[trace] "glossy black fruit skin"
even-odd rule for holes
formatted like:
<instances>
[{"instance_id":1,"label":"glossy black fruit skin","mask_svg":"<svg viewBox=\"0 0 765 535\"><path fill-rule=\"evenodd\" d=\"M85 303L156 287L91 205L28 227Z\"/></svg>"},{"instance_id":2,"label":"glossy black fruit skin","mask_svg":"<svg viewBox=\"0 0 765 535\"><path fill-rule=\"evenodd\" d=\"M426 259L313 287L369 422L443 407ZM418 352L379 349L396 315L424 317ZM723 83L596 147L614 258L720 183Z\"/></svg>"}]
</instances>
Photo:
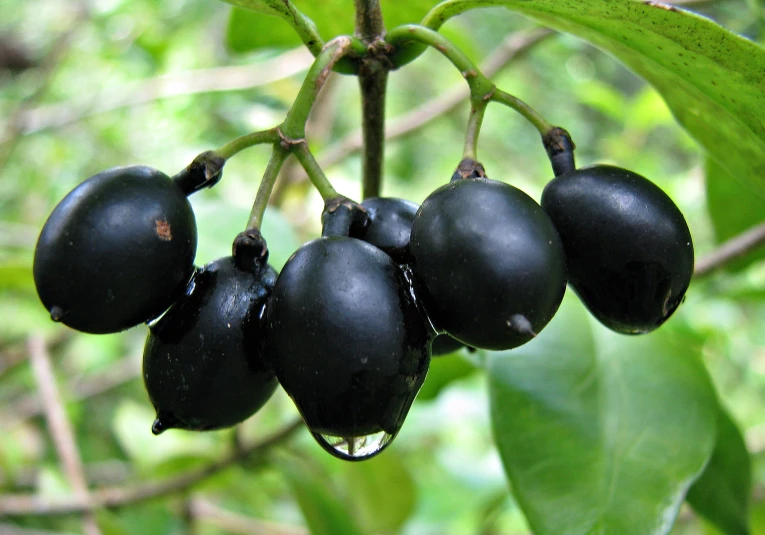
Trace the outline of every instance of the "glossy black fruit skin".
<instances>
[{"instance_id":1,"label":"glossy black fruit skin","mask_svg":"<svg viewBox=\"0 0 765 535\"><path fill-rule=\"evenodd\" d=\"M431 334L412 295L403 271L382 251L362 241L346 237L324 237L305 244L295 252L281 271L266 310L267 325L266 352L281 384L294 401L309 428L315 433L340 437L359 437L382 431L396 435L425 377L429 361L428 346Z\"/></svg>"},{"instance_id":2,"label":"glossy black fruit skin","mask_svg":"<svg viewBox=\"0 0 765 535\"><path fill-rule=\"evenodd\" d=\"M366 228L357 234L352 233L351 236L361 239L379 248L389 255L396 263L407 264L410 260L408 252L412 223L420 205L404 199L375 197L364 200L361 204L367 211L369 222Z\"/></svg>"},{"instance_id":3,"label":"glossy black fruit skin","mask_svg":"<svg viewBox=\"0 0 765 535\"><path fill-rule=\"evenodd\" d=\"M264 363L262 349L264 335L262 312L275 283L276 273L270 266L264 265L257 274L237 269L233 257L226 257L207 265L195 273L188 293L181 298L152 326L145 345L143 363L144 384L158 416L153 429L156 434L168 428L179 428L193 430L209 430L230 427L246 419L260 409L272 395L278 384L273 371Z\"/></svg>"},{"instance_id":4,"label":"glossy black fruit skin","mask_svg":"<svg viewBox=\"0 0 765 535\"><path fill-rule=\"evenodd\" d=\"M416 276L424 288L423 297L428 313L436 328L444 331L461 342L472 347L496 350L510 349L528 341L541 331L557 310L565 291L566 273L563 247L552 223L536 202L517 188L489 179L476 178L453 181L437 189L422 204L415 219L411 234L410 251Z\"/></svg>"},{"instance_id":5,"label":"glossy black fruit skin","mask_svg":"<svg viewBox=\"0 0 765 535\"><path fill-rule=\"evenodd\" d=\"M672 201L662 190L647 179L633 172L613 166L599 165L587 168L582 168L554 179L545 187L541 203L557 228L566 250L570 283L589 310L600 322L613 330L628 334L646 333L656 328L668 319L683 299L693 273L694 255L691 235L683 215Z\"/></svg>"},{"instance_id":6,"label":"glossy black fruit skin","mask_svg":"<svg viewBox=\"0 0 765 535\"><path fill-rule=\"evenodd\" d=\"M185 287L192 273L197 241L197 232L193 211L182 190L165 174L143 165L110 169L87 179L64 198L50 215L42 230L36 246L33 273L39 297L53 318L77 330L96 334L117 332L147 321L165 311Z\"/></svg>"}]
</instances>

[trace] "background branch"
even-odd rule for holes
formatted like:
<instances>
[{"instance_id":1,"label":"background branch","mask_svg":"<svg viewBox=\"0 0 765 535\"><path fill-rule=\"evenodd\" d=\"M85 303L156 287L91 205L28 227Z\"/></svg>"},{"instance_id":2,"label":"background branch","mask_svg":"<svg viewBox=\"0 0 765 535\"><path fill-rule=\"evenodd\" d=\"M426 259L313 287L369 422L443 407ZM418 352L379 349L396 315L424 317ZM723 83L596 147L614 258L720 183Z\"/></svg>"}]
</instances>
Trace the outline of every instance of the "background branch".
<instances>
[{"instance_id":1,"label":"background branch","mask_svg":"<svg viewBox=\"0 0 765 535\"><path fill-rule=\"evenodd\" d=\"M57 387L44 339L40 335L31 337L28 344L29 350L29 358L40 396L49 430L57 452L62 464L64 474L72 487L74 498L86 504L91 502L81 458L76 442L74 432L64 410L64 406ZM101 532L91 512L86 512L83 517L83 527L85 535L100 535Z\"/></svg>"},{"instance_id":2,"label":"background branch","mask_svg":"<svg viewBox=\"0 0 765 535\"><path fill-rule=\"evenodd\" d=\"M122 108L136 106L167 98L212 92L242 90L267 85L292 76L308 69L314 58L303 46L254 65L202 69L157 76L126 86L122 86L80 99L22 111L16 121L23 135L35 133L52 128L58 128L77 122L94 115L114 111Z\"/></svg>"},{"instance_id":3,"label":"background branch","mask_svg":"<svg viewBox=\"0 0 765 535\"><path fill-rule=\"evenodd\" d=\"M91 492L90 499L86 501L77 497L58 500L52 500L33 495L0 495L0 515L56 515L81 513L99 508L112 508L145 501L183 491L211 476L245 459L252 459L251 467L262 466L265 462L267 453L274 447L289 439L294 433L303 427L303 420L297 420L271 436L261 441L244 448L206 466L165 480L149 482L138 486L95 489Z\"/></svg>"},{"instance_id":4,"label":"background branch","mask_svg":"<svg viewBox=\"0 0 765 535\"><path fill-rule=\"evenodd\" d=\"M736 259L742 256L765 243L765 223L762 223L730 239L707 255L697 260L694 273L694 278L699 278L708 275L715 270Z\"/></svg>"}]
</instances>

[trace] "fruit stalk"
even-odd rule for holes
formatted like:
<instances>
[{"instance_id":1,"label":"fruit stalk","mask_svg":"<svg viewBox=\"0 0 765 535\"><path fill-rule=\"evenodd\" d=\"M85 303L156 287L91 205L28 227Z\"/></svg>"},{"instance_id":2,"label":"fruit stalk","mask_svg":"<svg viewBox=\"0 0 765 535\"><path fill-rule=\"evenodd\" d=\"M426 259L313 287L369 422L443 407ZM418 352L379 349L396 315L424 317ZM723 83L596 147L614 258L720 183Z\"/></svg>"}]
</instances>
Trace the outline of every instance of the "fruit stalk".
<instances>
[{"instance_id":1,"label":"fruit stalk","mask_svg":"<svg viewBox=\"0 0 765 535\"><path fill-rule=\"evenodd\" d=\"M264 213L274 185L283 164L290 152L279 145L279 143L275 143L267 167L261 180L260 184L250 215L247 229L260 229Z\"/></svg>"},{"instance_id":2,"label":"fruit stalk","mask_svg":"<svg viewBox=\"0 0 765 535\"><path fill-rule=\"evenodd\" d=\"M311 153L305 141L293 147L292 151L305 170L314 187L318 190L324 201L337 197L339 195L327 178L320 166Z\"/></svg>"},{"instance_id":3,"label":"fruit stalk","mask_svg":"<svg viewBox=\"0 0 765 535\"><path fill-rule=\"evenodd\" d=\"M535 127L544 138L555 127L535 110L526 103L520 99L503 91L496 89L492 95L491 100L505 105L516 111Z\"/></svg>"}]
</instances>

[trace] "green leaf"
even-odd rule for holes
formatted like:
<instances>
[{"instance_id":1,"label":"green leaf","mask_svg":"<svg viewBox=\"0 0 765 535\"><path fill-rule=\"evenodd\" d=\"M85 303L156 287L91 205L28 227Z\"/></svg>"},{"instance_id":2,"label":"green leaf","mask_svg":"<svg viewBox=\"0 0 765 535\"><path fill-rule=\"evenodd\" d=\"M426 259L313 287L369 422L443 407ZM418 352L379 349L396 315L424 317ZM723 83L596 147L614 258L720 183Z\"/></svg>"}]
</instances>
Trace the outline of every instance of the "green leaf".
<instances>
[{"instance_id":1,"label":"green leaf","mask_svg":"<svg viewBox=\"0 0 765 535\"><path fill-rule=\"evenodd\" d=\"M765 50L755 43L730 32L709 19L684 10L655 2L626 0L493 0L449 0L438 7L438 16L429 17L431 27L437 27L449 17L477 7L502 6L527 16L551 28L577 36L611 54L656 88L666 101L678 121L706 150L711 157L737 179L765 193L765 175L761 171L765 166Z\"/></svg>"},{"instance_id":2,"label":"green leaf","mask_svg":"<svg viewBox=\"0 0 765 535\"><path fill-rule=\"evenodd\" d=\"M244 53L264 47L285 48L296 46L300 44L300 40L296 32L287 24L280 23L271 17L265 16L261 13L234 7L231 11L226 30L226 43L230 51L237 53Z\"/></svg>"},{"instance_id":3,"label":"green leaf","mask_svg":"<svg viewBox=\"0 0 765 535\"><path fill-rule=\"evenodd\" d=\"M492 423L497 446L516 497L536 535L569 535L597 533L627 535L659 534L668 532L688 489L708 460L714 446L717 400L703 365L688 343L679 343L668 332L668 325L650 335L631 337L615 334L589 320L584 307L569 294L554 319L536 339L514 351L491 354L488 364Z\"/></svg>"},{"instance_id":4,"label":"green leaf","mask_svg":"<svg viewBox=\"0 0 765 535\"><path fill-rule=\"evenodd\" d=\"M344 483L343 487L353 505L365 533L387 533L394 532L402 526L414 511L416 499L416 488L411 474L395 453L388 452L359 463L343 463L342 472Z\"/></svg>"},{"instance_id":5,"label":"green leaf","mask_svg":"<svg viewBox=\"0 0 765 535\"><path fill-rule=\"evenodd\" d=\"M254 12L285 18L289 16L290 12L283 0L223 0L233 5L241 7Z\"/></svg>"},{"instance_id":6,"label":"green leaf","mask_svg":"<svg viewBox=\"0 0 765 535\"><path fill-rule=\"evenodd\" d=\"M348 511L347 505L342 501L331 490L330 482L314 472L314 468L304 463L298 463L292 459L284 459L279 466L281 471L290 485L312 535L362 535L361 531Z\"/></svg>"},{"instance_id":7,"label":"green leaf","mask_svg":"<svg viewBox=\"0 0 765 535\"><path fill-rule=\"evenodd\" d=\"M290 26L290 20L281 13L275 13L273 8L263 8L264 0L226 0L227 2L253 10L249 13L241 9L232 10L227 31L227 43L232 51L241 53L263 48L297 46L301 41L297 34ZM292 2L298 9L316 24L321 36L327 41L338 35L353 34L354 16L353 3L349 0L324 0L320 2L305 0ZM382 0L381 5L386 27L391 28L400 24L419 22L434 4L433 0L409 0L405 3L398 0ZM263 14L278 15L285 23L279 23ZM245 4L258 5L261 9L254 9Z\"/></svg>"},{"instance_id":8,"label":"green leaf","mask_svg":"<svg viewBox=\"0 0 765 535\"><path fill-rule=\"evenodd\" d=\"M451 354L432 358L425 381L417 396L417 400L430 400L435 399L442 390L453 382L470 375L478 369L474 364L465 358L458 354Z\"/></svg>"},{"instance_id":9,"label":"green leaf","mask_svg":"<svg viewBox=\"0 0 765 535\"><path fill-rule=\"evenodd\" d=\"M717 243L721 243L743 232L756 225L765 221L765 213L762 208L765 201L765 197L758 195L758 192L746 187L742 188L740 184L726 171L709 158L706 158L706 175L707 207L713 226ZM765 258L765 249L758 248L739 259L727 264L725 268L735 271L744 268L752 263Z\"/></svg>"},{"instance_id":10,"label":"green leaf","mask_svg":"<svg viewBox=\"0 0 765 535\"><path fill-rule=\"evenodd\" d=\"M751 467L749 455L743 438L740 432L728 414L721 407L718 417L716 445L711 458L700 478L693 484L687 495L687 500L693 509L713 523L728 535L745 535L749 533L749 503L751 487Z\"/></svg>"}]
</instances>

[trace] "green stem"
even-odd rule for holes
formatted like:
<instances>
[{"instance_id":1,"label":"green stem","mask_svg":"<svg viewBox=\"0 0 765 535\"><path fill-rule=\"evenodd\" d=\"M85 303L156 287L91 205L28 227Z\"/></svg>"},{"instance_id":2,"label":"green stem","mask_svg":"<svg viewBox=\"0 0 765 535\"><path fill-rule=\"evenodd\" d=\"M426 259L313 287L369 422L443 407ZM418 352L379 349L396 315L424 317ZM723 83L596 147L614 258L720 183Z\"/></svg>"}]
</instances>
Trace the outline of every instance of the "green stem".
<instances>
[{"instance_id":1,"label":"green stem","mask_svg":"<svg viewBox=\"0 0 765 535\"><path fill-rule=\"evenodd\" d=\"M376 60L364 61L359 74L359 82L361 94L362 112L362 132L363 146L362 169L362 198L379 197L382 183L385 145L385 133L384 129L385 121L386 90L388 75L388 71ZM374 72L367 72L369 67L374 67Z\"/></svg>"},{"instance_id":2,"label":"green stem","mask_svg":"<svg viewBox=\"0 0 765 535\"><path fill-rule=\"evenodd\" d=\"M278 142L274 144L272 153L266 169L260 183L259 187L250 215L247 229L260 229L264 213L274 185L280 170L290 152L284 148Z\"/></svg>"},{"instance_id":3,"label":"green stem","mask_svg":"<svg viewBox=\"0 0 765 535\"><path fill-rule=\"evenodd\" d=\"M277 128L270 129L251 133L235 139L213 152L224 160L228 160L239 152L254 145L268 143L276 143L281 140Z\"/></svg>"},{"instance_id":4,"label":"green stem","mask_svg":"<svg viewBox=\"0 0 765 535\"><path fill-rule=\"evenodd\" d=\"M547 135L554 127L553 125L527 104L518 98L514 96L497 89L491 97L491 100L505 105L515 110L531 123L539 132L543 136Z\"/></svg>"},{"instance_id":5,"label":"green stem","mask_svg":"<svg viewBox=\"0 0 765 535\"><path fill-rule=\"evenodd\" d=\"M386 59L378 54L376 44L380 44L385 32L384 22L379 0L354 0L356 14L355 25L355 36L361 39L368 47L369 52L361 62L358 74L362 108L362 133L363 145L362 168L362 198L379 197L382 182L385 144L385 116L386 94L389 64Z\"/></svg>"},{"instance_id":6,"label":"green stem","mask_svg":"<svg viewBox=\"0 0 765 535\"><path fill-rule=\"evenodd\" d=\"M473 98L471 101L471 110L466 133L465 145L463 152L463 159L469 159L478 161L477 154L477 147L480 130L483 119L488 103L488 99L477 99Z\"/></svg>"},{"instance_id":7,"label":"green stem","mask_svg":"<svg viewBox=\"0 0 765 535\"><path fill-rule=\"evenodd\" d=\"M379 0L354 0L355 14L355 36L368 44L380 38L384 35L385 31L382 12L380 6Z\"/></svg>"},{"instance_id":8,"label":"green stem","mask_svg":"<svg viewBox=\"0 0 765 535\"><path fill-rule=\"evenodd\" d=\"M291 149L305 170L307 175L320 194L322 198L325 202L338 196L338 194L329 181L310 151L306 142L302 142L291 146Z\"/></svg>"},{"instance_id":9,"label":"green stem","mask_svg":"<svg viewBox=\"0 0 765 535\"><path fill-rule=\"evenodd\" d=\"M450 41L435 31L419 25L408 24L396 27L387 34L385 41L390 45L396 48L411 42L418 42L434 48L447 58L461 73L466 80L470 88L472 98L478 96L482 97L493 92L494 86L492 82L484 76L472 61Z\"/></svg>"},{"instance_id":10,"label":"green stem","mask_svg":"<svg viewBox=\"0 0 765 535\"><path fill-rule=\"evenodd\" d=\"M294 140L299 140L305 138L305 125L311 110L321 89L325 83L335 64L342 58L352 52L362 55L366 53L366 45L357 39L347 36L340 36L328 42L317 56L313 64L309 70L296 98L284 121L279 127L283 135Z\"/></svg>"}]
</instances>

